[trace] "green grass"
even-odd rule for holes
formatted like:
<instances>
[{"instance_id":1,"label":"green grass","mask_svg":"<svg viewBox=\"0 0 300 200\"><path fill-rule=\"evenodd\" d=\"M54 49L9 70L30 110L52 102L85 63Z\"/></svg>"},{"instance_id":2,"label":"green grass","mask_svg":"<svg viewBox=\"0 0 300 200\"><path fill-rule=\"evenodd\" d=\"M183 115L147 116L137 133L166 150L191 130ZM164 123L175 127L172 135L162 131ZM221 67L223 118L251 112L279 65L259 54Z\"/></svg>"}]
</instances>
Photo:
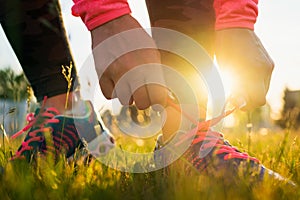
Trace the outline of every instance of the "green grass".
<instances>
[{"instance_id":1,"label":"green grass","mask_svg":"<svg viewBox=\"0 0 300 200\"><path fill-rule=\"evenodd\" d=\"M5 173L0 176L0 199L56 199L164 199L254 199L300 199L300 189L286 184L287 183L266 179L262 182L254 184L250 182L245 178L228 174L226 171L208 175L198 173L193 170L188 170L184 160L180 159L170 166L167 175L164 170L141 174L134 174L117 171L106 166L98 162L93 162L87 166L79 159L75 162L68 162L62 158L55 164L50 157L46 158L40 158L36 163L30 165L22 161L9 162L8 160L17 147L20 141L16 141L6 145L5 151L2 144L0 150L0 166L4 167ZM264 136L254 132L251 137L250 155L254 156L260 159L265 166L292 180L300 186L300 151L299 132L295 131L284 130L270 133ZM243 150L249 149L246 131L240 131L225 131L225 137L235 146ZM119 145L128 144L135 149L133 140L127 139L119 140ZM130 162L136 162L132 160Z\"/></svg>"}]
</instances>

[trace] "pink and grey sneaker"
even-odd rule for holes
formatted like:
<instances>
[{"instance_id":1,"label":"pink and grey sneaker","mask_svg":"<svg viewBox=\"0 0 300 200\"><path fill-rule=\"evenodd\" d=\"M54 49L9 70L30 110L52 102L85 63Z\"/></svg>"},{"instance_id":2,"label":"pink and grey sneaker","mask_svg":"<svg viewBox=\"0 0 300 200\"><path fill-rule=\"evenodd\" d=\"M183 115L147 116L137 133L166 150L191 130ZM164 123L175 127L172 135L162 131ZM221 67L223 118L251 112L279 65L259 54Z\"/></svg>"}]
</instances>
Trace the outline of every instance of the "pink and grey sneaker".
<instances>
[{"instance_id":1,"label":"pink and grey sneaker","mask_svg":"<svg viewBox=\"0 0 300 200\"><path fill-rule=\"evenodd\" d=\"M102 149L104 149L105 153L115 146L113 137L104 130L95 113L92 104L88 101L83 101L83 108L85 111L83 115L60 115L56 108L37 109L34 114L32 113L28 114L27 117L28 125L26 126L20 131L12 136L13 139L25 132L28 131L27 135L21 145L12 159L23 158L30 162L39 154L45 155L47 153L51 153L56 156L62 154L69 158L74 154L76 150L85 147L87 141L88 142L101 134L103 141Z\"/></svg>"},{"instance_id":2,"label":"pink and grey sneaker","mask_svg":"<svg viewBox=\"0 0 300 200\"><path fill-rule=\"evenodd\" d=\"M262 181L267 175L271 178L289 183L291 185L295 186L295 183L285 178L262 165L258 159L238 150L237 148L232 146L229 142L224 139L223 135L217 131L212 130L212 126L216 125L221 119L232 113L235 109L232 109L213 119L201 122L197 122L192 119L191 120L196 127L188 132L184 133L178 134L169 143L163 144L161 134L157 139L156 145L154 151L158 151L167 146L169 147L162 153L154 153L154 160L159 166L162 163L169 163L168 160L172 159L174 149L185 149L182 155L182 158L189 163L189 166L193 166L198 172L207 174L208 175L220 175L226 178L227 175L229 179L238 174L245 178L245 177L255 181ZM170 105L179 110L179 106L171 102ZM184 113L188 118L189 118L188 114ZM173 149L171 151L167 149Z\"/></svg>"}]
</instances>

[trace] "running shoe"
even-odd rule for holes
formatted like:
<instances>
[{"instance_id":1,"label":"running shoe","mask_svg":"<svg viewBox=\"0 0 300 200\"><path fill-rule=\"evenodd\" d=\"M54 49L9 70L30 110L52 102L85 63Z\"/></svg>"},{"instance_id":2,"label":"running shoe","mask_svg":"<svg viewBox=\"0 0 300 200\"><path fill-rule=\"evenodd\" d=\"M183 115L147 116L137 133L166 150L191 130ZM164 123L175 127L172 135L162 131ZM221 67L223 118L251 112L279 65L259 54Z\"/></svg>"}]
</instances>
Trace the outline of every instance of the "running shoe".
<instances>
[{"instance_id":1,"label":"running shoe","mask_svg":"<svg viewBox=\"0 0 300 200\"><path fill-rule=\"evenodd\" d=\"M103 154L107 153L110 149L114 147L114 138L104 129L99 121L91 103L88 101L84 101L80 109L85 109L85 114L76 117L74 114L66 115L62 115L54 108L38 109L33 113L28 114L27 117L28 124L23 129L12 136L13 139L28 131L27 135L21 145L12 159L21 158L25 159L29 162L35 159L38 154L45 155L50 152L55 157L62 154L67 158L71 157L75 153L77 149L81 149L86 146L87 142L100 135L103 136L101 143L103 144L101 147Z\"/></svg>"},{"instance_id":2,"label":"running shoe","mask_svg":"<svg viewBox=\"0 0 300 200\"><path fill-rule=\"evenodd\" d=\"M280 181L284 181L294 186L296 185L292 181L288 180L277 173L265 167L257 158L253 157L231 145L224 137L222 133L215 131L211 127L217 124L222 119L236 110L232 109L211 120L201 122L197 122L191 118L191 120L196 127L187 133L182 133L173 138L175 141L172 145L164 144L162 140L162 135L158 136L154 151L157 151L167 146L173 149L179 149L189 144L181 157L187 162L189 166L197 170L198 172L210 175L219 175L224 176L225 174L229 176L229 179L238 174L241 176L250 180L255 180L262 181L267 176ZM154 161L160 165L163 163L168 163L168 158L170 161L172 154L154 154ZM179 111L181 111L177 104L170 102L168 103ZM189 118L189 114L185 113L183 114Z\"/></svg>"}]
</instances>

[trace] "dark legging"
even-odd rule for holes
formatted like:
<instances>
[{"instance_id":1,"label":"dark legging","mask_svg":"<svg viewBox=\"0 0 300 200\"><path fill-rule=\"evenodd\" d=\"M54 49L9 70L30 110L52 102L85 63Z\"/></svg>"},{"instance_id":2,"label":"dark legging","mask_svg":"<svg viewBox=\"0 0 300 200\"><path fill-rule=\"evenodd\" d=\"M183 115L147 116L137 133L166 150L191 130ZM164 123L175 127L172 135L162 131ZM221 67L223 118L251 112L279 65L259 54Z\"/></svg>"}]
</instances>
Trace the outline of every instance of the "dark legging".
<instances>
[{"instance_id":1,"label":"dark legging","mask_svg":"<svg viewBox=\"0 0 300 200\"><path fill-rule=\"evenodd\" d=\"M215 14L213 6L213 0L146 0L148 10L151 24L152 27L158 27L171 29L182 33L191 38L205 49L209 56L213 57L215 51L214 46L215 33L214 29L215 21ZM184 76L186 82L190 85L190 89L186 88L177 88L177 91L181 91L180 93L184 94L185 98L190 99L197 97L199 102L200 120L206 118L206 112L208 92L205 83L202 78L188 60L172 53L165 51L161 51L161 59L162 63L173 68L174 69ZM174 46L183 44L179 42L179 41L172 41L167 43ZM190 47L184 46L179 46L181 49ZM168 75L166 74L166 80L168 85ZM156 37L154 32L153 37L155 41ZM169 80L170 82L174 82L174 80Z\"/></svg>"},{"instance_id":2,"label":"dark legging","mask_svg":"<svg viewBox=\"0 0 300 200\"><path fill-rule=\"evenodd\" d=\"M146 2L152 27L159 27L166 28L178 31L187 35L195 40L205 48L208 53L212 56L214 52L214 36L215 14L213 6L213 0L150 0L146 0Z\"/></svg>"},{"instance_id":3,"label":"dark legging","mask_svg":"<svg viewBox=\"0 0 300 200\"><path fill-rule=\"evenodd\" d=\"M44 96L51 97L61 94L66 93L67 89L67 83L61 72L61 65L70 65L71 60L74 64L62 21L60 6L57 0L0 0L0 22L13 49L34 91L34 93L38 101L42 100ZM76 70L74 66L72 71L73 83L77 83L76 78ZM74 84L72 89L77 88Z\"/></svg>"}]
</instances>

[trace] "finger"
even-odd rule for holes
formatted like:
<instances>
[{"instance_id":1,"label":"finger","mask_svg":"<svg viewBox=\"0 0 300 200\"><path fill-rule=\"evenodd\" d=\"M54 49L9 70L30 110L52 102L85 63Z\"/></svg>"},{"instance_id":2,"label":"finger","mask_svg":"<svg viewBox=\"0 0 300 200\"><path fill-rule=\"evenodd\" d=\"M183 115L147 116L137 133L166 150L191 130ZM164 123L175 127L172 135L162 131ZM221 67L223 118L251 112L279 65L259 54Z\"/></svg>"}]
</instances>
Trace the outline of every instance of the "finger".
<instances>
[{"instance_id":1,"label":"finger","mask_svg":"<svg viewBox=\"0 0 300 200\"><path fill-rule=\"evenodd\" d=\"M264 81L260 80L255 80L257 81L249 82L253 84L248 84L245 88L244 92L243 93L245 97L246 95L247 102L246 106L240 110L252 110L258 107L262 106L266 103L266 99L265 97L266 93L266 89L264 83Z\"/></svg>"},{"instance_id":2,"label":"finger","mask_svg":"<svg viewBox=\"0 0 300 200\"><path fill-rule=\"evenodd\" d=\"M271 76L272 75L270 75L266 77L264 81L265 89L265 95L266 95L268 91L270 86Z\"/></svg>"},{"instance_id":3,"label":"finger","mask_svg":"<svg viewBox=\"0 0 300 200\"><path fill-rule=\"evenodd\" d=\"M150 102L150 105L160 104L164 108L167 104L168 89L164 86L166 85L163 69L161 65L161 64L156 63L156 64L153 63L148 66L145 65L144 69L143 67L143 72L145 77L146 85ZM155 106L155 107L159 108L156 106Z\"/></svg>"},{"instance_id":4,"label":"finger","mask_svg":"<svg viewBox=\"0 0 300 200\"><path fill-rule=\"evenodd\" d=\"M167 100L168 90L164 87L160 85L156 84L147 84L146 86L148 93L148 94L150 101L150 105L153 105L158 104L164 107L166 106L167 102Z\"/></svg>"},{"instance_id":5,"label":"finger","mask_svg":"<svg viewBox=\"0 0 300 200\"><path fill-rule=\"evenodd\" d=\"M135 90L133 94L133 99L137 108L142 110L146 109L151 106L146 85L145 85L143 86L142 86Z\"/></svg>"},{"instance_id":6,"label":"finger","mask_svg":"<svg viewBox=\"0 0 300 200\"><path fill-rule=\"evenodd\" d=\"M269 70L266 72L266 76L264 80L265 90L266 94L268 92L270 84L271 78L272 73L274 68L274 63L270 57L269 59L269 68L268 66Z\"/></svg>"},{"instance_id":7,"label":"finger","mask_svg":"<svg viewBox=\"0 0 300 200\"><path fill-rule=\"evenodd\" d=\"M136 72L135 68L123 74L122 73L114 76L115 89L114 89L116 94L122 105L131 105L135 101L134 96L134 92L141 86L145 85L144 81L144 77L140 75L140 74Z\"/></svg>"},{"instance_id":8,"label":"finger","mask_svg":"<svg viewBox=\"0 0 300 200\"><path fill-rule=\"evenodd\" d=\"M119 81L116 85L114 91L115 89L114 93L115 92L117 97L122 105L131 105L133 103L132 94L130 87L127 82L125 82L121 80L122 81Z\"/></svg>"},{"instance_id":9,"label":"finger","mask_svg":"<svg viewBox=\"0 0 300 200\"><path fill-rule=\"evenodd\" d=\"M111 99L115 98L115 95L113 94L114 88L114 84L112 80L106 77L102 76L99 81L100 87L102 92L106 99Z\"/></svg>"},{"instance_id":10,"label":"finger","mask_svg":"<svg viewBox=\"0 0 300 200\"><path fill-rule=\"evenodd\" d=\"M129 101L129 105L132 105L134 103L133 96L131 96Z\"/></svg>"}]
</instances>

